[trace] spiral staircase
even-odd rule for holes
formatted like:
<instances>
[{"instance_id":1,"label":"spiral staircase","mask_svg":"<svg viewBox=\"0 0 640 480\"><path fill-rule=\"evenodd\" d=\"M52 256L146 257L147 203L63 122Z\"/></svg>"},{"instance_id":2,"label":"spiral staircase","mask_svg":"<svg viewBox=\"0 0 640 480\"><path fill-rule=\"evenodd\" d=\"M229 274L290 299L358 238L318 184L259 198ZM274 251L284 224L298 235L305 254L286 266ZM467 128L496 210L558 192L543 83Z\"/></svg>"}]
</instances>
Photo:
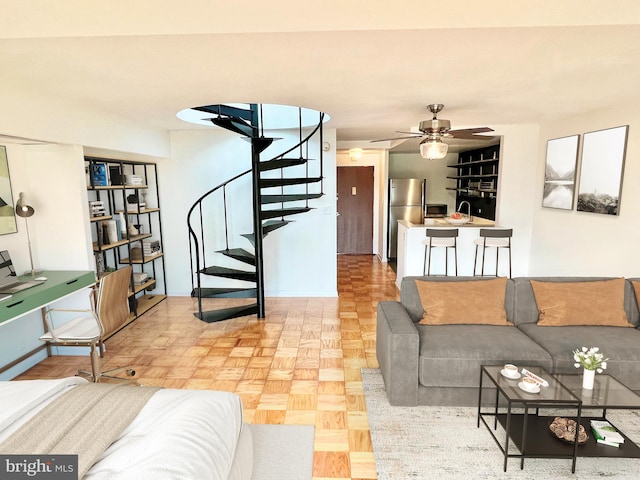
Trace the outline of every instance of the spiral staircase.
<instances>
[{"instance_id":1,"label":"spiral staircase","mask_svg":"<svg viewBox=\"0 0 640 480\"><path fill-rule=\"evenodd\" d=\"M278 138L264 135L265 120L261 104L246 104L246 108L221 104L198 107L194 109L214 116L209 120L215 125L238 134L251 145L251 168L229 179L205 193L192 205L187 216L189 238L192 290L191 295L198 299L196 317L208 323L254 314L259 318L265 318L265 282L263 261L268 252L266 238L268 234L287 225L293 221L290 217L311 211L310 201L323 196L322 146L324 113L318 112L317 123L312 127L304 127L302 109L298 109L297 142L272 158L262 159L263 154ZM230 207L238 193L234 185L246 184L250 176L252 195L252 210L245 213L252 216L252 231L235 232L230 217ZM205 310L203 306L205 298L230 298L255 298L255 302L239 306ZM319 152L317 162L309 158L311 148ZM302 168L305 175L299 175ZM229 268L229 263L237 265ZM246 191L241 194L246 198Z\"/></svg>"}]
</instances>

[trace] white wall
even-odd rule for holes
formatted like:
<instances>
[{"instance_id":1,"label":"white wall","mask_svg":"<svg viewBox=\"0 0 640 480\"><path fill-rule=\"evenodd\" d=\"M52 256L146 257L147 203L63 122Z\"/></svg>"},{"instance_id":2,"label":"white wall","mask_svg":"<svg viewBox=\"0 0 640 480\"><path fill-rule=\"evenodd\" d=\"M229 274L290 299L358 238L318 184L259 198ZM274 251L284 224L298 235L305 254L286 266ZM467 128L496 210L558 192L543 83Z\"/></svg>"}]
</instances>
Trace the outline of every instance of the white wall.
<instances>
[{"instance_id":1,"label":"white wall","mask_svg":"<svg viewBox=\"0 0 640 480\"><path fill-rule=\"evenodd\" d=\"M189 295L191 288L186 213L193 203L209 189L250 168L250 146L236 134L212 129L205 131L177 131L172 133L172 160L161 161L159 165L160 190L162 197L162 215L165 234L165 256L167 272L167 291L169 295ZM324 156L325 195L320 199L311 201L309 205L315 209L310 212L289 217L292 223L269 234L264 240L265 295L270 296L337 296L335 166L335 151L332 147ZM252 245L238 234L251 232L251 195L244 194L244 202L229 202L235 214L230 215L230 227L234 233L231 248L240 247L252 251ZM274 155L289 147L297 137L297 132L278 132L277 136L285 138L268 148L262 156ZM324 129L324 140L335 146L335 130ZM247 267L231 259L222 259L228 266L243 269ZM243 179L244 192L250 191L250 178ZM310 154L311 158L318 158L317 149L313 148ZM219 242L224 242L224 234L218 231ZM221 243L210 250L225 248ZM316 168L316 161L310 168Z\"/></svg>"},{"instance_id":2,"label":"white wall","mask_svg":"<svg viewBox=\"0 0 640 480\"><path fill-rule=\"evenodd\" d=\"M531 259L531 275L575 275L640 277L640 251L637 246L639 232L640 204L637 200L637 185L640 178L640 136L637 131L640 124L640 111L637 99L626 104L599 110L597 115L591 114L547 123L541 128L534 183ZM542 207L543 182L547 140L580 133L580 149L583 133L623 125L629 125L626 159L623 184L618 216L580 212L574 210L559 210Z\"/></svg>"},{"instance_id":3,"label":"white wall","mask_svg":"<svg viewBox=\"0 0 640 480\"><path fill-rule=\"evenodd\" d=\"M35 145L29 146L6 144L14 201L17 200L19 192L25 192L27 200L34 208L35 214L27 220L31 239L35 267L40 269L57 270L92 270L94 266L91 248L88 212L86 185L84 169L83 151L81 147L65 145ZM24 219L17 217L18 233L0 236L0 249L8 249L16 266L16 271L21 272L30 269L27 239Z\"/></svg>"},{"instance_id":4,"label":"white wall","mask_svg":"<svg viewBox=\"0 0 640 480\"><path fill-rule=\"evenodd\" d=\"M36 91L24 91L20 86L13 85L0 89L0 103L3 107L0 113L0 134L47 141L53 143L73 144L108 149L113 151L132 152L148 155L167 156L170 150L169 136L166 131L137 123L127 118L117 117L107 110L98 111L88 108L80 102L50 96L44 97Z\"/></svg>"},{"instance_id":5,"label":"white wall","mask_svg":"<svg viewBox=\"0 0 640 480\"><path fill-rule=\"evenodd\" d=\"M494 125L495 134L502 135L501 145L496 216L496 224L501 227L513 229L512 248L512 266L513 276L525 276L529 274L533 213L536 202L536 176L537 166L539 129L537 125L522 125L504 126Z\"/></svg>"},{"instance_id":6,"label":"white wall","mask_svg":"<svg viewBox=\"0 0 640 480\"><path fill-rule=\"evenodd\" d=\"M81 147L68 145L24 145L6 144L14 203L17 199L19 192L25 192L28 203L34 207L35 213L28 220L35 268L47 270L94 270L91 248L83 152ZM9 323L0 325L0 365L5 365L42 344L37 338L43 331L42 317L38 310ZM22 272L30 269L28 245L24 219L17 217L18 232L0 236L0 250L9 250L17 272ZM7 380L36 364L47 355L42 351L0 375L0 380ZM88 295L83 291L55 305L62 308L89 308ZM68 348L63 353L71 353Z\"/></svg>"}]
</instances>

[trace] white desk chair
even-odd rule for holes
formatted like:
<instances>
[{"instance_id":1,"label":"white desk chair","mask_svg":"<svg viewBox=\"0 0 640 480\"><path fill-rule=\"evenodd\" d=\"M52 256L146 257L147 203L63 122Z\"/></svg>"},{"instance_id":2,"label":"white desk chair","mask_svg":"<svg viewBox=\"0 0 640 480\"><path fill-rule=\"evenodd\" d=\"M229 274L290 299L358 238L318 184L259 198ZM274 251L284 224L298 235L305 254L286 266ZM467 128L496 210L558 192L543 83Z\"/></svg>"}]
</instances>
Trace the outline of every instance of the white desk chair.
<instances>
[{"instance_id":1,"label":"white desk chair","mask_svg":"<svg viewBox=\"0 0 640 480\"><path fill-rule=\"evenodd\" d=\"M74 346L90 346L91 371L78 370L78 375L90 378L93 382L112 381L136 383L134 379L115 377L119 373L123 372L128 376L134 376L136 372L128 367L122 367L102 372L100 358L102 354L97 347L104 339L117 330L128 320L129 314L128 296L132 267L128 266L102 277L95 302L95 292L90 292L92 309L86 310L47 309L44 316L48 331L39 338L51 345ZM75 312L83 314L54 329L52 316L53 312Z\"/></svg>"}]
</instances>

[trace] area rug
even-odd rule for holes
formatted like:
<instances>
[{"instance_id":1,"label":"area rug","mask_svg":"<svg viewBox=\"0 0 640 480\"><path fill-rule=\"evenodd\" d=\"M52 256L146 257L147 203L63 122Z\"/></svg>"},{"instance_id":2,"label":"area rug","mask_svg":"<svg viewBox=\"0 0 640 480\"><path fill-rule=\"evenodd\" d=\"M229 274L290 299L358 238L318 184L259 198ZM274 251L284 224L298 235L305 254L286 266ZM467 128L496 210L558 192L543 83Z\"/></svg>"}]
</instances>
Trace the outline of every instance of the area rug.
<instances>
[{"instance_id":1,"label":"area rug","mask_svg":"<svg viewBox=\"0 0 640 480\"><path fill-rule=\"evenodd\" d=\"M306 425L272 425L250 424L254 448L254 470L252 480L311 480L313 467L314 445L314 426Z\"/></svg>"},{"instance_id":2,"label":"area rug","mask_svg":"<svg viewBox=\"0 0 640 480\"><path fill-rule=\"evenodd\" d=\"M477 427L477 409L472 407L398 407L389 405L380 371L376 369L362 369L365 397L377 471L379 480L430 479L463 480L508 479L575 479L579 480L602 479L640 479L640 459L612 458L578 458L575 475L571 473L571 461L566 459L527 459L521 471L519 459L509 459L507 472L503 472L504 457L485 426ZM636 443L640 442L640 411L610 410L606 416ZM548 441L558 441L551 437Z\"/></svg>"}]
</instances>

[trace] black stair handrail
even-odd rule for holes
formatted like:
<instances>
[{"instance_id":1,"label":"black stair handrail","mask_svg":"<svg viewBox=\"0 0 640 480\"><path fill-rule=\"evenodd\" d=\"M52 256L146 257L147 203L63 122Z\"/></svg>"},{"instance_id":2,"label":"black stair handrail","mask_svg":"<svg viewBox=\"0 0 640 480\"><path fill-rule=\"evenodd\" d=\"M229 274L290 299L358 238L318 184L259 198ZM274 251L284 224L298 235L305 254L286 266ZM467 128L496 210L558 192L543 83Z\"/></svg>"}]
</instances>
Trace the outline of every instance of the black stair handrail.
<instances>
[{"instance_id":1,"label":"black stair handrail","mask_svg":"<svg viewBox=\"0 0 640 480\"><path fill-rule=\"evenodd\" d=\"M227 185L252 172L252 168L242 172L204 193L197 199L189 210L187 216L188 233L190 238L189 247L192 291L196 288L201 290L200 271L206 265L206 260L202 209L202 204L205 199L222 188L225 193ZM321 191L323 191L323 183L324 177L323 172L322 149L322 127L324 119L324 113L320 111L319 118L319 122L307 136L303 138L296 144L287 150L266 161L271 161L284 158L284 156L305 144L307 144L316 133L320 130L320 167ZM197 234L192 225L192 213L198 208L200 211L200 233L202 236L202 246L200 246ZM223 206L223 212L225 224L225 249L229 249L227 213L226 197ZM194 252L195 254L195 270L194 267ZM196 280L194 283L194 272ZM281 171L285 167L280 167Z\"/></svg>"}]
</instances>

